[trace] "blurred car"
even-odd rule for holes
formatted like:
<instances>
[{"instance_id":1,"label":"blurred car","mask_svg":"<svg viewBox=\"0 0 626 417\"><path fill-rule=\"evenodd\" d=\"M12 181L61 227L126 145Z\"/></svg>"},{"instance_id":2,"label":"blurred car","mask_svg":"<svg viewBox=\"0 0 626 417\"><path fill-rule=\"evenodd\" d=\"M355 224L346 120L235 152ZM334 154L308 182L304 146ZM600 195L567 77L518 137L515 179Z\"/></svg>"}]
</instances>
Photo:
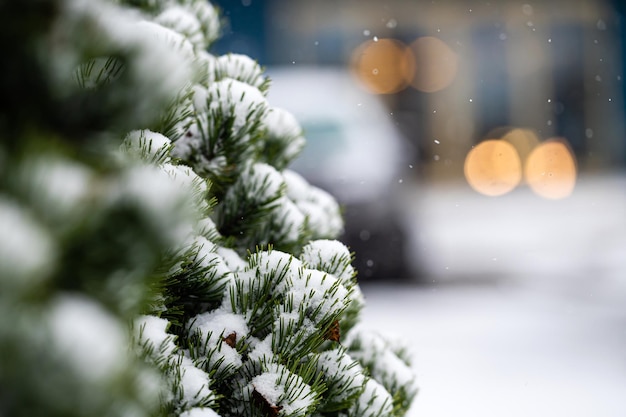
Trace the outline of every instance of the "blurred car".
<instances>
[{"instance_id":1,"label":"blurred car","mask_svg":"<svg viewBox=\"0 0 626 417\"><path fill-rule=\"evenodd\" d=\"M378 98L362 89L347 70L339 68L278 67L266 69L272 82L267 99L272 106L284 108L294 114L303 128L308 145L290 168L299 173L311 183L333 194L344 208L345 232L341 238L356 254L355 264L361 280L390 280L411 278L407 256L407 229L402 224L397 194L402 186L402 172L409 166L411 154L407 144L394 125L393 117Z\"/></svg>"}]
</instances>

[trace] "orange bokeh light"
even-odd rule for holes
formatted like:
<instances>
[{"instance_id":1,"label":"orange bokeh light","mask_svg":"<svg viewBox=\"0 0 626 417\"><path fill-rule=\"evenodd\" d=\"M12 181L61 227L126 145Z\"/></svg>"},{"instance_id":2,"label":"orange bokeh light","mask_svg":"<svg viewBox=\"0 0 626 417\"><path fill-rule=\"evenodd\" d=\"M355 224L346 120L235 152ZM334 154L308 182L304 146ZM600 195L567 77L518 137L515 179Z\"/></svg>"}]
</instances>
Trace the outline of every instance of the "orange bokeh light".
<instances>
[{"instance_id":1,"label":"orange bokeh light","mask_svg":"<svg viewBox=\"0 0 626 417\"><path fill-rule=\"evenodd\" d=\"M521 160L525 161L530 152L539 144L539 139L537 135L533 130L524 128L514 128L502 136L502 139L512 144L516 149Z\"/></svg>"},{"instance_id":2,"label":"orange bokeh light","mask_svg":"<svg viewBox=\"0 0 626 417\"><path fill-rule=\"evenodd\" d=\"M531 152L526 160L524 171L525 171L525 179L530 188L537 194L548 199L560 199L569 196L573 191L576 183L577 171L575 157L564 140L557 139L547 141L539 145Z\"/></svg>"},{"instance_id":3,"label":"orange bokeh light","mask_svg":"<svg viewBox=\"0 0 626 417\"><path fill-rule=\"evenodd\" d=\"M435 37L428 36L416 39L410 46L416 59L415 73L411 83L412 86L421 91L430 93L442 90L451 84L454 80L457 74L459 62L457 54L443 41Z\"/></svg>"},{"instance_id":4,"label":"orange bokeh light","mask_svg":"<svg viewBox=\"0 0 626 417\"><path fill-rule=\"evenodd\" d=\"M514 189L520 182L522 178L522 166L521 161L515 147L508 142L501 140L486 140L474 147L468 154L465 160L464 168L464 172L466 179L471 187L479 193L490 196L497 196L505 194Z\"/></svg>"},{"instance_id":5,"label":"orange bokeh light","mask_svg":"<svg viewBox=\"0 0 626 417\"><path fill-rule=\"evenodd\" d=\"M352 56L352 69L356 76L369 91L378 94L391 94L400 91L408 86L415 70L414 58L409 48L401 42L393 39L378 39L364 42L354 52Z\"/></svg>"}]
</instances>

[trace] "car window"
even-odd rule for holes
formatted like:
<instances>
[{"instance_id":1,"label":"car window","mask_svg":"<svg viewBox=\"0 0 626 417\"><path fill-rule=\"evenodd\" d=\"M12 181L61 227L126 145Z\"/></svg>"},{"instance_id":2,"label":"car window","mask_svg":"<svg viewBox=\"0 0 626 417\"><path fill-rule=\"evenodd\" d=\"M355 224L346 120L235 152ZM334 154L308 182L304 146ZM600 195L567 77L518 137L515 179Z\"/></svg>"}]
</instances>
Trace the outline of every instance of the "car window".
<instances>
[{"instance_id":1,"label":"car window","mask_svg":"<svg viewBox=\"0 0 626 417\"><path fill-rule=\"evenodd\" d=\"M301 157L321 157L328 154L345 151L346 147L346 140L344 130L339 122L330 120L319 121L303 122L302 126L307 142L306 153Z\"/></svg>"},{"instance_id":2,"label":"car window","mask_svg":"<svg viewBox=\"0 0 626 417\"><path fill-rule=\"evenodd\" d=\"M314 174L321 169L330 160L336 158L343 153L347 152L347 142L345 129L338 121L332 120L303 120L301 124L307 143L301 154L293 163L293 168L306 176Z\"/></svg>"}]
</instances>

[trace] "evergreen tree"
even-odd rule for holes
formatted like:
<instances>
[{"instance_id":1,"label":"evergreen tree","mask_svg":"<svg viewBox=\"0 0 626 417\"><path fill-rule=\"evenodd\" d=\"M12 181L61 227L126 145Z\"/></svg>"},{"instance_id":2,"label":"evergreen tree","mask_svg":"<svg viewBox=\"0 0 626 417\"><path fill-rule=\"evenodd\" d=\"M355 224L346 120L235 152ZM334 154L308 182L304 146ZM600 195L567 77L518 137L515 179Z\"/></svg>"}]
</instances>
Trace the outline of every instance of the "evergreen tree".
<instances>
[{"instance_id":1,"label":"evergreen tree","mask_svg":"<svg viewBox=\"0 0 626 417\"><path fill-rule=\"evenodd\" d=\"M261 68L247 56L232 54L216 57L208 52L219 33L218 13L206 0L0 0L0 40L7 54L0 72L0 265L0 416L19 416L402 416L417 391L405 347L364 329L358 322L363 303L348 249L336 239L343 226L337 201L287 168L306 143L294 116L269 104L265 95L270 85Z\"/></svg>"}]
</instances>

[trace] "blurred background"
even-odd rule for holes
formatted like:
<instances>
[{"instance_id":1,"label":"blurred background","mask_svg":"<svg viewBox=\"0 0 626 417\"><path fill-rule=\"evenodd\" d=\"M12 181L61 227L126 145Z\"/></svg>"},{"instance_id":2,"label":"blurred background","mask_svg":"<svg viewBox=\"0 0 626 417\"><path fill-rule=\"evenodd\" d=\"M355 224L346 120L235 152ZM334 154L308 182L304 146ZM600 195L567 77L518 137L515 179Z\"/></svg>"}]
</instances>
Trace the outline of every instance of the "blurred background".
<instances>
[{"instance_id":1,"label":"blurred background","mask_svg":"<svg viewBox=\"0 0 626 417\"><path fill-rule=\"evenodd\" d=\"M599 0L487 1L355 0L335 1L223 0L212 2L223 8L224 35L212 53L246 53L265 66L272 81L269 104L291 110L302 123L309 144L293 168L337 197L345 209L346 221L345 241L355 252L360 281L367 299L366 322L407 339L414 349L421 390L411 416L529 416L626 416L626 129L625 74L626 38L625 5L620 1Z\"/></svg>"}]
</instances>

